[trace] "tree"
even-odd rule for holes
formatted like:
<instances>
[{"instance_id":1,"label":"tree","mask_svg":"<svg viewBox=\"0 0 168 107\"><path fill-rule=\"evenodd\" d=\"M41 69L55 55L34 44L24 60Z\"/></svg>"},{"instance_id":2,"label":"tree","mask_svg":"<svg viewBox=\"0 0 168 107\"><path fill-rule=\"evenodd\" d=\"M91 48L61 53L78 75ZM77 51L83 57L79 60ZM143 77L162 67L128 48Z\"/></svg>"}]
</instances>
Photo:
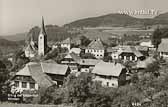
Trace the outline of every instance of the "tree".
<instances>
[{"instance_id":1,"label":"tree","mask_svg":"<svg viewBox=\"0 0 168 107\"><path fill-rule=\"evenodd\" d=\"M156 49L158 49L158 45L161 43L162 33L158 27L153 33L152 38L152 44L154 45Z\"/></svg>"},{"instance_id":2,"label":"tree","mask_svg":"<svg viewBox=\"0 0 168 107\"><path fill-rule=\"evenodd\" d=\"M81 42L81 46L88 46L91 41L85 36L81 36L80 38Z\"/></svg>"}]
</instances>

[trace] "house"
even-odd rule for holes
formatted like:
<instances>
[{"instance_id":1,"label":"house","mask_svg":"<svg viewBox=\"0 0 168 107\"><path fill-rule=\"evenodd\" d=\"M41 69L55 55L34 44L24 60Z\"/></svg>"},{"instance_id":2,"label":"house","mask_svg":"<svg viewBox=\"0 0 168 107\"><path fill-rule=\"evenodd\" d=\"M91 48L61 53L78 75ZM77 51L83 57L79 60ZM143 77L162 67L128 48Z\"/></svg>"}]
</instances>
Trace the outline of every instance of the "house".
<instances>
[{"instance_id":1,"label":"house","mask_svg":"<svg viewBox=\"0 0 168 107\"><path fill-rule=\"evenodd\" d=\"M68 65L70 68L72 72L78 72L78 62L80 62L81 58L76 54L73 52L72 53L68 53L61 61L61 64Z\"/></svg>"},{"instance_id":2,"label":"house","mask_svg":"<svg viewBox=\"0 0 168 107\"><path fill-rule=\"evenodd\" d=\"M137 50L143 54L143 56L149 56L149 48L145 46L135 46L136 50Z\"/></svg>"},{"instance_id":3,"label":"house","mask_svg":"<svg viewBox=\"0 0 168 107\"><path fill-rule=\"evenodd\" d=\"M85 49L85 53L90 53L94 55L95 57L99 59L99 58L103 58L104 57L105 49L101 40L99 38L94 40L88 45L89 46Z\"/></svg>"},{"instance_id":4,"label":"house","mask_svg":"<svg viewBox=\"0 0 168 107\"><path fill-rule=\"evenodd\" d=\"M150 40L146 39L148 40L143 40L140 42L140 46L148 47L150 51L151 50L155 50L154 46L151 41L152 40Z\"/></svg>"},{"instance_id":5,"label":"house","mask_svg":"<svg viewBox=\"0 0 168 107\"><path fill-rule=\"evenodd\" d=\"M79 71L82 72L91 72L97 63L101 61L100 60L94 59L81 59L78 63Z\"/></svg>"},{"instance_id":6,"label":"house","mask_svg":"<svg viewBox=\"0 0 168 107\"><path fill-rule=\"evenodd\" d=\"M71 48L69 53L74 53L79 56L80 56L81 50L80 48Z\"/></svg>"},{"instance_id":7,"label":"house","mask_svg":"<svg viewBox=\"0 0 168 107\"><path fill-rule=\"evenodd\" d=\"M92 72L94 75L93 80L95 81L99 81L101 82L103 86L112 87L117 87L121 85L124 85L126 81L126 72L127 72L126 68L122 65L118 63L109 63L101 61L100 62L96 64Z\"/></svg>"},{"instance_id":8,"label":"house","mask_svg":"<svg viewBox=\"0 0 168 107\"><path fill-rule=\"evenodd\" d=\"M117 47L108 47L107 50L108 56L112 56L110 57L114 60L119 59L119 56L122 51L121 47L120 49L119 46L115 46Z\"/></svg>"},{"instance_id":9,"label":"house","mask_svg":"<svg viewBox=\"0 0 168 107\"><path fill-rule=\"evenodd\" d=\"M168 38L164 38L160 40L162 41L161 42L158 47L158 50L160 57L167 58L168 58Z\"/></svg>"},{"instance_id":10,"label":"house","mask_svg":"<svg viewBox=\"0 0 168 107\"><path fill-rule=\"evenodd\" d=\"M144 55L134 47L132 46L123 46L121 50L119 52L119 59L126 61L136 61L140 59L140 60L144 59Z\"/></svg>"},{"instance_id":11,"label":"house","mask_svg":"<svg viewBox=\"0 0 168 107\"><path fill-rule=\"evenodd\" d=\"M31 93L35 91L37 91L41 94L43 94L47 88L53 85L61 86L63 83L64 79L70 72L69 67L66 65L61 65L54 63L45 63L43 62L39 63L31 62L27 64L26 64L24 68L17 72L13 78L10 80L14 83L15 87L15 90L18 92L23 93L24 96L29 96L25 94L24 93L24 92L30 91L28 92Z\"/></svg>"},{"instance_id":12,"label":"house","mask_svg":"<svg viewBox=\"0 0 168 107\"><path fill-rule=\"evenodd\" d=\"M126 61L137 61L139 59L143 59L144 57L144 55L140 52L140 48L138 47L123 45L122 46L118 46L106 49L108 50L106 51L110 54L109 55L111 54L112 59L117 60L115 59L120 59ZM144 50L141 49L141 51L145 53L147 51L143 49Z\"/></svg>"},{"instance_id":13,"label":"house","mask_svg":"<svg viewBox=\"0 0 168 107\"><path fill-rule=\"evenodd\" d=\"M66 39L61 42L61 47L63 48L67 48L70 52L71 46L71 40L72 39L68 38Z\"/></svg>"}]
</instances>

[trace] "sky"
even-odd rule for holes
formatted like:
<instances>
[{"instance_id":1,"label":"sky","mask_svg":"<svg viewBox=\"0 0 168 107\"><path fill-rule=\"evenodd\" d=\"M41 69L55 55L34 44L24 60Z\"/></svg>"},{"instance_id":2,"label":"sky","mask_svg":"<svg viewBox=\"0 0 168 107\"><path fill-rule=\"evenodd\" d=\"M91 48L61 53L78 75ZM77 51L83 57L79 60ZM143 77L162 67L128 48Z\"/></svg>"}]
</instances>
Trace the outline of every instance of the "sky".
<instances>
[{"instance_id":1,"label":"sky","mask_svg":"<svg viewBox=\"0 0 168 107\"><path fill-rule=\"evenodd\" d=\"M45 24L50 24L62 26L64 24L80 19L84 18L91 17L99 16L111 13L116 13L121 10L133 10L131 11L137 10L150 9L154 9L160 12L160 13L167 12L168 12L168 0L0 0L0 35L8 35L25 32L28 32L31 27L36 26L40 26L41 24L41 18L43 15L45 22Z\"/></svg>"}]
</instances>

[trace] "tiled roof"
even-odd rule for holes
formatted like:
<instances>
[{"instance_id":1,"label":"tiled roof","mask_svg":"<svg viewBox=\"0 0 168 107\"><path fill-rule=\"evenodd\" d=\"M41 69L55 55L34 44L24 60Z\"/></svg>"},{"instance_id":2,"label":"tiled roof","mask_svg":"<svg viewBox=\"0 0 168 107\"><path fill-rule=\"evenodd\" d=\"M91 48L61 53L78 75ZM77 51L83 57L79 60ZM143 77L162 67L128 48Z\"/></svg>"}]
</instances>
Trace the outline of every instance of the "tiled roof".
<instances>
[{"instance_id":1,"label":"tiled roof","mask_svg":"<svg viewBox=\"0 0 168 107\"><path fill-rule=\"evenodd\" d=\"M89 44L87 48L92 49L100 50L104 50L104 47L102 41L100 39L96 39L94 40Z\"/></svg>"},{"instance_id":2,"label":"tiled roof","mask_svg":"<svg viewBox=\"0 0 168 107\"><path fill-rule=\"evenodd\" d=\"M81 59L78 55L73 52L72 53L68 53L64 58L72 58L75 62L79 62Z\"/></svg>"},{"instance_id":3,"label":"tiled roof","mask_svg":"<svg viewBox=\"0 0 168 107\"><path fill-rule=\"evenodd\" d=\"M166 38L165 40L165 38L160 41L163 41L159 44L158 49L159 52L168 52L168 39Z\"/></svg>"},{"instance_id":4,"label":"tiled roof","mask_svg":"<svg viewBox=\"0 0 168 107\"><path fill-rule=\"evenodd\" d=\"M25 65L26 66L15 74L17 75L28 76L32 76L31 75L29 71L29 67L28 66L33 64L37 64L38 63L30 62L29 63Z\"/></svg>"},{"instance_id":5,"label":"tiled roof","mask_svg":"<svg viewBox=\"0 0 168 107\"><path fill-rule=\"evenodd\" d=\"M90 65L95 66L96 64L100 62L100 60L94 59L81 59L79 63L79 65Z\"/></svg>"},{"instance_id":6,"label":"tiled roof","mask_svg":"<svg viewBox=\"0 0 168 107\"><path fill-rule=\"evenodd\" d=\"M39 86L41 91L43 92L49 87L53 85L54 85L54 83L50 77L44 73L41 66L39 65L41 64L32 64L34 65L29 65L29 69L31 70L29 70L32 77L37 83Z\"/></svg>"},{"instance_id":7,"label":"tiled roof","mask_svg":"<svg viewBox=\"0 0 168 107\"><path fill-rule=\"evenodd\" d=\"M92 72L92 73L100 75L111 76L117 76L118 77L119 76L121 72L124 67L124 66L118 63L114 64L116 63L109 63L101 61L102 62L100 62L97 64L96 65Z\"/></svg>"},{"instance_id":8,"label":"tiled roof","mask_svg":"<svg viewBox=\"0 0 168 107\"><path fill-rule=\"evenodd\" d=\"M67 71L68 67L67 65L62 65L54 63L41 63L42 68L43 72L50 74L56 74L61 75L65 75Z\"/></svg>"}]
</instances>

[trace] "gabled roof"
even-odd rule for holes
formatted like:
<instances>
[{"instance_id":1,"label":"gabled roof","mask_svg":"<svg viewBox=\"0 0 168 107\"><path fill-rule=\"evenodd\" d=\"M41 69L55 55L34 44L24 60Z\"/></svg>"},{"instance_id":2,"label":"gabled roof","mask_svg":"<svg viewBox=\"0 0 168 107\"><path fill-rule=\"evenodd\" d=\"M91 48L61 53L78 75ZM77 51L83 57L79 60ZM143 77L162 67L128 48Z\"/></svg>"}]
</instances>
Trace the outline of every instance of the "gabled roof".
<instances>
[{"instance_id":1,"label":"gabled roof","mask_svg":"<svg viewBox=\"0 0 168 107\"><path fill-rule=\"evenodd\" d=\"M133 53L138 57L140 57L144 55L139 51L135 48L137 47L131 46L121 46L122 51L121 52L121 53L125 52L126 53Z\"/></svg>"},{"instance_id":2,"label":"gabled roof","mask_svg":"<svg viewBox=\"0 0 168 107\"><path fill-rule=\"evenodd\" d=\"M66 75L64 74L66 74L68 69L68 65L62 65L54 63L41 63L42 68L43 72L50 74Z\"/></svg>"},{"instance_id":3,"label":"gabled roof","mask_svg":"<svg viewBox=\"0 0 168 107\"><path fill-rule=\"evenodd\" d=\"M32 77L37 83L39 86L41 91L43 92L49 87L53 85L54 85L54 83L50 77L44 73L41 66L39 65L41 64L32 64L34 65L29 65L29 69L31 70L29 70Z\"/></svg>"},{"instance_id":4,"label":"gabled roof","mask_svg":"<svg viewBox=\"0 0 168 107\"><path fill-rule=\"evenodd\" d=\"M100 50L104 50L104 47L102 42L99 38L94 40L88 45L88 47L86 48L91 49Z\"/></svg>"},{"instance_id":5,"label":"gabled roof","mask_svg":"<svg viewBox=\"0 0 168 107\"><path fill-rule=\"evenodd\" d=\"M72 48L70 51L70 53L80 54L81 50L80 48Z\"/></svg>"},{"instance_id":6,"label":"gabled roof","mask_svg":"<svg viewBox=\"0 0 168 107\"><path fill-rule=\"evenodd\" d=\"M100 60L94 59L81 59L79 63L77 64L82 65L88 65L95 66L98 62L99 64Z\"/></svg>"},{"instance_id":7,"label":"gabled roof","mask_svg":"<svg viewBox=\"0 0 168 107\"><path fill-rule=\"evenodd\" d=\"M64 58L70 58L71 59L72 58L75 62L79 62L81 59L78 55L73 52L72 53L68 53Z\"/></svg>"},{"instance_id":8,"label":"gabled roof","mask_svg":"<svg viewBox=\"0 0 168 107\"><path fill-rule=\"evenodd\" d=\"M100 75L110 76L114 76L118 77L119 76L121 72L124 67L124 66L118 63L114 64L116 63L109 63L101 61L97 64L96 64L94 69L93 69L92 73Z\"/></svg>"},{"instance_id":9,"label":"gabled roof","mask_svg":"<svg viewBox=\"0 0 168 107\"><path fill-rule=\"evenodd\" d=\"M161 40L161 42L158 47L158 51L161 52L168 52L168 38L165 38Z\"/></svg>"},{"instance_id":10,"label":"gabled roof","mask_svg":"<svg viewBox=\"0 0 168 107\"><path fill-rule=\"evenodd\" d=\"M30 72L29 71L29 67L28 66L35 64L36 64L38 63L30 62L29 63L25 65L25 67L16 73L16 75L27 76L31 76Z\"/></svg>"}]
</instances>

